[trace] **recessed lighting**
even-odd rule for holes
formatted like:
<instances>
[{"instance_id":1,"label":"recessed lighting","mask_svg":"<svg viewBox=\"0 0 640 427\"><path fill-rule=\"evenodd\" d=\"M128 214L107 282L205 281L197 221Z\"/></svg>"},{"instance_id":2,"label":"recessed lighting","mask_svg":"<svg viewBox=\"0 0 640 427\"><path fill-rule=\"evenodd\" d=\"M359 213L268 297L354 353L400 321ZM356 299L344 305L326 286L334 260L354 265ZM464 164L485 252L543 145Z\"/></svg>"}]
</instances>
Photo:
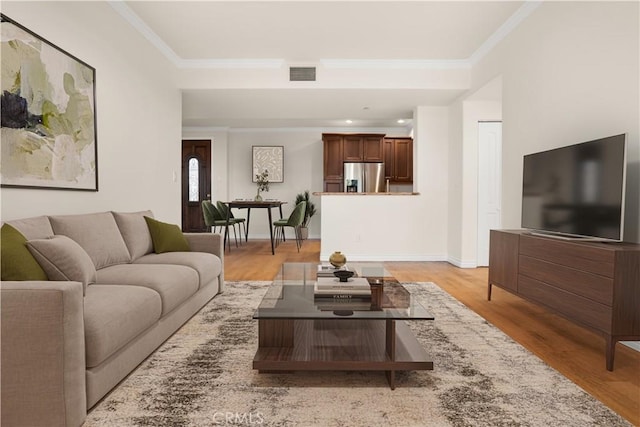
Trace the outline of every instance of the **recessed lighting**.
<instances>
[{"instance_id":1,"label":"recessed lighting","mask_svg":"<svg viewBox=\"0 0 640 427\"><path fill-rule=\"evenodd\" d=\"M405 123L405 120L403 119L399 119L398 118L397 123L401 124Z\"/></svg>"},{"instance_id":2,"label":"recessed lighting","mask_svg":"<svg viewBox=\"0 0 640 427\"><path fill-rule=\"evenodd\" d=\"M349 124L353 123L353 121L349 119L348 120L347 118L346 123Z\"/></svg>"}]
</instances>

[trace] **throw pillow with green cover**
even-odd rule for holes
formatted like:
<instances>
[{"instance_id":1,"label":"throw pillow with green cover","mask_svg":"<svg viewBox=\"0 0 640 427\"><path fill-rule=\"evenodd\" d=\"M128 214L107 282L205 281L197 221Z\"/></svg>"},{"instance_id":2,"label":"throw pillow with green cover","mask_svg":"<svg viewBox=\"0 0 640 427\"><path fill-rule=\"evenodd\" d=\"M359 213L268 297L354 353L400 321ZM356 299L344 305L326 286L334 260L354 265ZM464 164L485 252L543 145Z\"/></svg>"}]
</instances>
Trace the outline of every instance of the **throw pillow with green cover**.
<instances>
[{"instance_id":1,"label":"throw pillow with green cover","mask_svg":"<svg viewBox=\"0 0 640 427\"><path fill-rule=\"evenodd\" d=\"M8 224L4 224L0 230L0 247L1 269L1 280L11 281L40 280L44 281L48 280L47 275L28 249L26 245L27 239L16 229Z\"/></svg>"},{"instance_id":2,"label":"throw pillow with green cover","mask_svg":"<svg viewBox=\"0 0 640 427\"><path fill-rule=\"evenodd\" d=\"M154 250L155 253L176 252L181 252L190 251L189 245L181 230L177 225L165 223L146 216L144 218L147 223L153 244Z\"/></svg>"}]
</instances>

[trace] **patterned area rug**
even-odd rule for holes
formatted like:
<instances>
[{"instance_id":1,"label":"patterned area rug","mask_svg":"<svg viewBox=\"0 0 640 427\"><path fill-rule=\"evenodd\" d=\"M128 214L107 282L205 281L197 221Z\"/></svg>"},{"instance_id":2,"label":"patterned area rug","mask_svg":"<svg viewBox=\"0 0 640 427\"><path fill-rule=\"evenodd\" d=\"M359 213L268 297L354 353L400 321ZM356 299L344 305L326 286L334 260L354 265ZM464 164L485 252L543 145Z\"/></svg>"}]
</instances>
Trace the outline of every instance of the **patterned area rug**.
<instances>
[{"instance_id":1,"label":"patterned area rug","mask_svg":"<svg viewBox=\"0 0 640 427\"><path fill-rule=\"evenodd\" d=\"M390 390L383 372L300 372L288 374L260 374L252 369L252 360L257 347L257 322L251 318L268 286L268 282L227 282L227 292L216 297L89 413L85 426L209 426L214 425L347 426L626 426L630 424L432 283L405 284L406 288L435 316L435 321L414 321L409 323L421 343L433 356L434 370L404 372L397 375L397 389Z\"/></svg>"}]
</instances>

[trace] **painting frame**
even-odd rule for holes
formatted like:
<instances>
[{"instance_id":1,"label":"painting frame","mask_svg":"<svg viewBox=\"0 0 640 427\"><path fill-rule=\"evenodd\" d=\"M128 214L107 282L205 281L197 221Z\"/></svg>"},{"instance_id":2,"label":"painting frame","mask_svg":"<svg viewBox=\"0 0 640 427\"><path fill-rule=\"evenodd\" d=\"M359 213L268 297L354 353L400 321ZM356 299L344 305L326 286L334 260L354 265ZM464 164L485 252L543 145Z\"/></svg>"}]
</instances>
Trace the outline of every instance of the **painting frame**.
<instances>
[{"instance_id":1,"label":"painting frame","mask_svg":"<svg viewBox=\"0 0 640 427\"><path fill-rule=\"evenodd\" d=\"M256 175L260 173L266 169L269 173L268 179L270 183L284 183L284 146L252 146L252 182L257 182Z\"/></svg>"},{"instance_id":2,"label":"painting frame","mask_svg":"<svg viewBox=\"0 0 640 427\"><path fill-rule=\"evenodd\" d=\"M2 64L2 141L0 161L0 187L85 191L98 192L98 159L96 93L96 69L63 49L5 15L0 13Z\"/></svg>"}]
</instances>

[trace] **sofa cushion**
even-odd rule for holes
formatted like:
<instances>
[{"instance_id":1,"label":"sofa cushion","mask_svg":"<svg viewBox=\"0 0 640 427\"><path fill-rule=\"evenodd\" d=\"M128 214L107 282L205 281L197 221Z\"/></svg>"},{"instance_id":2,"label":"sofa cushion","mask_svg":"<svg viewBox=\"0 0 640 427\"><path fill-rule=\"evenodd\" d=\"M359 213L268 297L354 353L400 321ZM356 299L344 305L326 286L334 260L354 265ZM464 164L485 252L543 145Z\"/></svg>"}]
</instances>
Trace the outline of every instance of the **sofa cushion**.
<instances>
[{"instance_id":1,"label":"sofa cushion","mask_svg":"<svg viewBox=\"0 0 640 427\"><path fill-rule=\"evenodd\" d=\"M44 216L37 216L39 217L34 217L22 219L6 221L6 223L12 226L20 232L27 240L34 239L38 239L51 237L54 233L48 217Z\"/></svg>"},{"instance_id":2,"label":"sofa cushion","mask_svg":"<svg viewBox=\"0 0 640 427\"><path fill-rule=\"evenodd\" d=\"M156 292L148 288L135 286L99 285L88 286L84 302L85 343L86 351L86 366L90 368L98 365L160 319L162 306L160 295Z\"/></svg>"},{"instance_id":3,"label":"sofa cushion","mask_svg":"<svg viewBox=\"0 0 640 427\"><path fill-rule=\"evenodd\" d=\"M53 231L57 235L65 235L77 242L90 256L96 269L118 264L130 262L131 258L127 248L113 216L110 212L76 215L53 216L49 217Z\"/></svg>"},{"instance_id":4,"label":"sofa cushion","mask_svg":"<svg viewBox=\"0 0 640 427\"><path fill-rule=\"evenodd\" d=\"M34 280L47 280L47 275L39 263L32 255L26 245L27 240L25 236L12 226L8 224L4 224L0 229L0 261L1 265L0 270L1 280L6 281L17 280L15 281Z\"/></svg>"},{"instance_id":5,"label":"sofa cushion","mask_svg":"<svg viewBox=\"0 0 640 427\"><path fill-rule=\"evenodd\" d=\"M152 240L155 253L159 253L179 251L190 251L189 245L178 225L165 223L148 217L145 217Z\"/></svg>"},{"instance_id":6,"label":"sofa cushion","mask_svg":"<svg viewBox=\"0 0 640 427\"><path fill-rule=\"evenodd\" d=\"M136 264L167 264L187 266L196 270L199 276L199 280L200 288L209 283L221 274L222 267L222 263L219 257L210 253L194 252L166 252L168 253L156 254L152 253L144 256L133 262Z\"/></svg>"},{"instance_id":7,"label":"sofa cushion","mask_svg":"<svg viewBox=\"0 0 640 427\"><path fill-rule=\"evenodd\" d=\"M83 292L86 292L86 288L89 283L95 282L96 278L96 269L90 257L83 249L80 245L68 237L62 236L53 236L47 239L36 239L27 241L26 245L33 256L42 267L46 273L49 280L60 281L76 281L83 283Z\"/></svg>"},{"instance_id":8,"label":"sofa cushion","mask_svg":"<svg viewBox=\"0 0 640 427\"><path fill-rule=\"evenodd\" d=\"M162 315L167 314L198 291L199 283L199 277L197 272L189 267L176 265L136 264L122 264L108 267L97 271L97 284L110 284L140 286L152 289L161 295L162 302Z\"/></svg>"},{"instance_id":9,"label":"sofa cushion","mask_svg":"<svg viewBox=\"0 0 640 427\"><path fill-rule=\"evenodd\" d=\"M118 227L121 233L130 255L132 261L137 259L146 254L153 252L153 244L150 232L144 217L145 216L153 218L152 211L142 211L140 212L130 212L126 213L112 212Z\"/></svg>"}]
</instances>

